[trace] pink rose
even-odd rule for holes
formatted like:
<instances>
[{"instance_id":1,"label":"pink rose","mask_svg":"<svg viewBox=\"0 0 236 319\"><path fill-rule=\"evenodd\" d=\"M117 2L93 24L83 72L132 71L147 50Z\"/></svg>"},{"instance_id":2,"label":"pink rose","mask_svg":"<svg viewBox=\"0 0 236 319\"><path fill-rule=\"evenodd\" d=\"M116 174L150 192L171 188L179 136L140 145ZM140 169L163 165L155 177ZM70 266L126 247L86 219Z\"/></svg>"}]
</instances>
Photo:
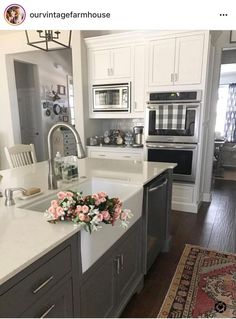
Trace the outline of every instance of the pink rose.
<instances>
[{"instance_id":1,"label":"pink rose","mask_svg":"<svg viewBox=\"0 0 236 319\"><path fill-rule=\"evenodd\" d=\"M101 222L103 219L103 215L104 214L100 213L98 214L97 215L97 220Z\"/></svg>"},{"instance_id":2,"label":"pink rose","mask_svg":"<svg viewBox=\"0 0 236 319\"><path fill-rule=\"evenodd\" d=\"M89 209L90 208L86 205L83 205L82 208L82 212L84 213L88 213Z\"/></svg>"},{"instance_id":3,"label":"pink rose","mask_svg":"<svg viewBox=\"0 0 236 319\"><path fill-rule=\"evenodd\" d=\"M58 199L63 200L66 198L66 192L62 192L62 191L57 194Z\"/></svg>"},{"instance_id":4,"label":"pink rose","mask_svg":"<svg viewBox=\"0 0 236 319\"><path fill-rule=\"evenodd\" d=\"M99 192L98 195L100 198L103 198L107 196L107 193L105 192Z\"/></svg>"},{"instance_id":5,"label":"pink rose","mask_svg":"<svg viewBox=\"0 0 236 319\"><path fill-rule=\"evenodd\" d=\"M114 220L115 220L119 219L120 213L116 212L115 211L113 218L114 216Z\"/></svg>"},{"instance_id":6,"label":"pink rose","mask_svg":"<svg viewBox=\"0 0 236 319\"><path fill-rule=\"evenodd\" d=\"M55 210L56 209L52 206L51 205L48 209L48 211L50 214L54 214Z\"/></svg>"},{"instance_id":7,"label":"pink rose","mask_svg":"<svg viewBox=\"0 0 236 319\"><path fill-rule=\"evenodd\" d=\"M87 215L83 215L85 216L84 221L86 222L90 222L90 217Z\"/></svg>"},{"instance_id":8,"label":"pink rose","mask_svg":"<svg viewBox=\"0 0 236 319\"><path fill-rule=\"evenodd\" d=\"M58 217L61 216L65 215L64 214L64 211L62 207L58 206L56 209L56 214L57 212Z\"/></svg>"},{"instance_id":9,"label":"pink rose","mask_svg":"<svg viewBox=\"0 0 236 319\"><path fill-rule=\"evenodd\" d=\"M99 199L101 203L106 202L106 198L104 197L103 197Z\"/></svg>"},{"instance_id":10,"label":"pink rose","mask_svg":"<svg viewBox=\"0 0 236 319\"><path fill-rule=\"evenodd\" d=\"M77 205L75 212L78 213L82 211L82 206L81 205Z\"/></svg>"},{"instance_id":11,"label":"pink rose","mask_svg":"<svg viewBox=\"0 0 236 319\"><path fill-rule=\"evenodd\" d=\"M85 221L85 215L83 213L79 213L78 218L79 216L80 221Z\"/></svg>"},{"instance_id":12,"label":"pink rose","mask_svg":"<svg viewBox=\"0 0 236 319\"><path fill-rule=\"evenodd\" d=\"M99 206L101 202L99 198L98 200L95 201L95 205L98 206Z\"/></svg>"},{"instance_id":13,"label":"pink rose","mask_svg":"<svg viewBox=\"0 0 236 319\"><path fill-rule=\"evenodd\" d=\"M108 220L110 219L110 215L108 211L102 211L103 219L107 221Z\"/></svg>"},{"instance_id":14,"label":"pink rose","mask_svg":"<svg viewBox=\"0 0 236 319\"><path fill-rule=\"evenodd\" d=\"M115 209L115 212L118 214L122 213L121 212L121 207L117 205Z\"/></svg>"},{"instance_id":15,"label":"pink rose","mask_svg":"<svg viewBox=\"0 0 236 319\"><path fill-rule=\"evenodd\" d=\"M66 197L70 198L73 197L73 193L71 192L66 192Z\"/></svg>"},{"instance_id":16,"label":"pink rose","mask_svg":"<svg viewBox=\"0 0 236 319\"><path fill-rule=\"evenodd\" d=\"M56 200L52 200L51 202L51 206L55 208L59 207L58 206L58 201Z\"/></svg>"},{"instance_id":17,"label":"pink rose","mask_svg":"<svg viewBox=\"0 0 236 319\"><path fill-rule=\"evenodd\" d=\"M95 198L95 201L99 199L99 198L98 194L94 194L91 196L94 200Z\"/></svg>"}]
</instances>

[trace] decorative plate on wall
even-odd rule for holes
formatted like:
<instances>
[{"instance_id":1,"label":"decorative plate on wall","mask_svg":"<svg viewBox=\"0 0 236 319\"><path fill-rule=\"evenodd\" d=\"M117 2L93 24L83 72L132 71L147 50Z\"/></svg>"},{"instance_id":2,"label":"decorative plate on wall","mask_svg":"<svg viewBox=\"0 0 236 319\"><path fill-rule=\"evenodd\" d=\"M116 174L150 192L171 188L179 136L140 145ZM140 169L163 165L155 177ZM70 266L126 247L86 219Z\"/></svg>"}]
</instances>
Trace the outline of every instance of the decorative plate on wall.
<instances>
[{"instance_id":1,"label":"decorative plate on wall","mask_svg":"<svg viewBox=\"0 0 236 319\"><path fill-rule=\"evenodd\" d=\"M53 106L53 110L54 114L59 115L61 112L61 106L58 104L54 104Z\"/></svg>"},{"instance_id":2,"label":"decorative plate on wall","mask_svg":"<svg viewBox=\"0 0 236 319\"><path fill-rule=\"evenodd\" d=\"M45 113L47 115L45 116L50 116L51 114L51 113L50 109L47 109Z\"/></svg>"}]
</instances>

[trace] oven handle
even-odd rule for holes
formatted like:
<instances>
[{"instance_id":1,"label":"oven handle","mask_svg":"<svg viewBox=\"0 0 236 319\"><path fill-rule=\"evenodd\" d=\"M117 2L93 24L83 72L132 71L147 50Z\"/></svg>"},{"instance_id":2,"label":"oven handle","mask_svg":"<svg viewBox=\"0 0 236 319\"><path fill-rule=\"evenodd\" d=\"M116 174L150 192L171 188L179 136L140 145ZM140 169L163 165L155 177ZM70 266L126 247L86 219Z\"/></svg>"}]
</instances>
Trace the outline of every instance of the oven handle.
<instances>
[{"instance_id":1,"label":"oven handle","mask_svg":"<svg viewBox=\"0 0 236 319\"><path fill-rule=\"evenodd\" d=\"M146 144L147 149L148 148L159 149L167 149L174 150L172 149L188 150L193 150L197 148L197 145L174 145L168 146L164 145L160 145Z\"/></svg>"},{"instance_id":2,"label":"oven handle","mask_svg":"<svg viewBox=\"0 0 236 319\"><path fill-rule=\"evenodd\" d=\"M176 104L178 105L187 104L187 108L190 109L195 109L201 106L199 101L181 101L177 102L169 101L158 101L158 103L156 102L147 101L146 104L148 109L158 109L160 105L163 106L161 105L170 104L168 105Z\"/></svg>"}]
</instances>

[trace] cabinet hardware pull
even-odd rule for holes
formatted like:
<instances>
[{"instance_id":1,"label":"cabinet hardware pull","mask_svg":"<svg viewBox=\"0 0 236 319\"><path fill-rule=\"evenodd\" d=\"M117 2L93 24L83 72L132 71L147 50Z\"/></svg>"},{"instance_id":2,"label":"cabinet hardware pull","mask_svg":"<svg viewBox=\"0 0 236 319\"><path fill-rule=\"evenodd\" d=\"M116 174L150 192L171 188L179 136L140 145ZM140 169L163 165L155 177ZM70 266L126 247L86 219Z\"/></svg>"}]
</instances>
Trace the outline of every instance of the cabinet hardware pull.
<instances>
[{"instance_id":1,"label":"cabinet hardware pull","mask_svg":"<svg viewBox=\"0 0 236 319\"><path fill-rule=\"evenodd\" d=\"M171 73L171 82L174 82L174 75L175 74Z\"/></svg>"},{"instance_id":2,"label":"cabinet hardware pull","mask_svg":"<svg viewBox=\"0 0 236 319\"><path fill-rule=\"evenodd\" d=\"M108 68L107 71L108 76L110 76L110 68Z\"/></svg>"},{"instance_id":3,"label":"cabinet hardware pull","mask_svg":"<svg viewBox=\"0 0 236 319\"><path fill-rule=\"evenodd\" d=\"M168 180L165 178L164 182L159 185L149 189L149 192L152 192L157 190L165 185L166 185L166 184Z\"/></svg>"},{"instance_id":4,"label":"cabinet hardware pull","mask_svg":"<svg viewBox=\"0 0 236 319\"><path fill-rule=\"evenodd\" d=\"M55 276L50 276L48 279L41 284L34 290L33 291L34 294L38 293L38 291L39 291L51 281L54 277Z\"/></svg>"},{"instance_id":5,"label":"cabinet hardware pull","mask_svg":"<svg viewBox=\"0 0 236 319\"><path fill-rule=\"evenodd\" d=\"M123 253L120 257L120 262L121 260L120 264L121 262L121 270L123 270L124 266L124 258Z\"/></svg>"},{"instance_id":6,"label":"cabinet hardware pull","mask_svg":"<svg viewBox=\"0 0 236 319\"><path fill-rule=\"evenodd\" d=\"M55 306L55 304L54 304L48 308L40 317L41 318L45 318L51 311Z\"/></svg>"},{"instance_id":7,"label":"cabinet hardware pull","mask_svg":"<svg viewBox=\"0 0 236 319\"><path fill-rule=\"evenodd\" d=\"M178 81L178 75L179 74L175 73L175 82Z\"/></svg>"},{"instance_id":8,"label":"cabinet hardware pull","mask_svg":"<svg viewBox=\"0 0 236 319\"><path fill-rule=\"evenodd\" d=\"M100 157L105 157L107 155L103 154L99 154Z\"/></svg>"},{"instance_id":9,"label":"cabinet hardware pull","mask_svg":"<svg viewBox=\"0 0 236 319\"><path fill-rule=\"evenodd\" d=\"M115 258L116 266L116 272L118 276L120 273L120 256L119 256Z\"/></svg>"},{"instance_id":10,"label":"cabinet hardware pull","mask_svg":"<svg viewBox=\"0 0 236 319\"><path fill-rule=\"evenodd\" d=\"M124 156L124 158L131 158L131 156Z\"/></svg>"},{"instance_id":11,"label":"cabinet hardware pull","mask_svg":"<svg viewBox=\"0 0 236 319\"><path fill-rule=\"evenodd\" d=\"M113 73L113 68L111 68L110 70L110 74L112 77Z\"/></svg>"}]
</instances>

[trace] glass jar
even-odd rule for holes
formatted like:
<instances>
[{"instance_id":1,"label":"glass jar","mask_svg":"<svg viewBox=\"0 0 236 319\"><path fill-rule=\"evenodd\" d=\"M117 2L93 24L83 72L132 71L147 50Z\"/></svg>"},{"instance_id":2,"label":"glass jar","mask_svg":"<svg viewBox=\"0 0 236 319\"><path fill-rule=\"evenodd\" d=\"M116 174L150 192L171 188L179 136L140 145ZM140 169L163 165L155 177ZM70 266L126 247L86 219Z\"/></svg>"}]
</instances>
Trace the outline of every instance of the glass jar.
<instances>
[{"instance_id":1,"label":"glass jar","mask_svg":"<svg viewBox=\"0 0 236 319\"><path fill-rule=\"evenodd\" d=\"M74 180L78 180L78 164L77 157L75 156L68 156L64 158L64 161L62 167L62 178L63 182L70 182Z\"/></svg>"}]
</instances>

